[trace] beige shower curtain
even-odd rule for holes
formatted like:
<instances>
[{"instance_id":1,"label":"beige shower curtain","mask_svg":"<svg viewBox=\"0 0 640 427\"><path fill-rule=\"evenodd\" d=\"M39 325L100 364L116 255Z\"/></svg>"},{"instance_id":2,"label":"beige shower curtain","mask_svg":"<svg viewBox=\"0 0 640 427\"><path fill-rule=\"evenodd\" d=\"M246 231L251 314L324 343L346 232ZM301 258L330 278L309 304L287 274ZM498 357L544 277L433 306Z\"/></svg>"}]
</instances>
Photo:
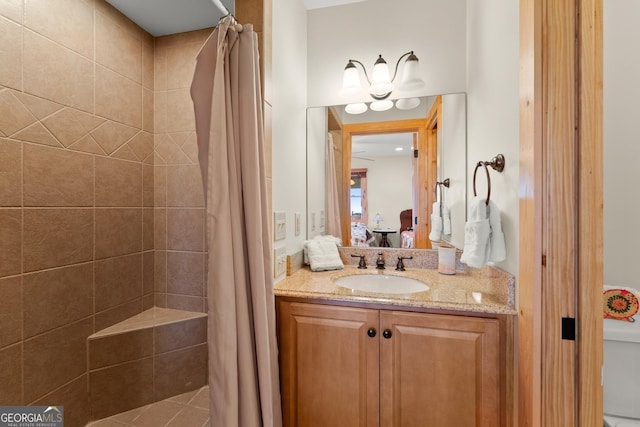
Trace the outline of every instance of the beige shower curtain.
<instances>
[{"instance_id":1,"label":"beige shower curtain","mask_svg":"<svg viewBox=\"0 0 640 427\"><path fill-rule=\"evenodd\" d=\"M326 233L333 236L340 237L342 233L341 228L339 204L339 198L335 162L335 146L332 133L328 133L326 147L326 169L325 167L326 185L325 195L327 216L326 221ZM349 245L351 242L343 242L344 245Z\"/></svg>"},{"instance_id":2,"label":"beige shower curtain","mask_svg":"<svg viewBox=\"0 0 640 427\"><path fill-rule=\"evenodd\" d=\"M191 90L196 120L200 162L205 192L208 260L207 269L210 416L210 425L227 427L282 426L275 326L275 310L269 249L269 218L265 174L263 122L257 44L257 36L251 25L245 25L242 32L236 31L231 17L225 17L213 32L198 55Z\"/></svg>"}]
</instances>

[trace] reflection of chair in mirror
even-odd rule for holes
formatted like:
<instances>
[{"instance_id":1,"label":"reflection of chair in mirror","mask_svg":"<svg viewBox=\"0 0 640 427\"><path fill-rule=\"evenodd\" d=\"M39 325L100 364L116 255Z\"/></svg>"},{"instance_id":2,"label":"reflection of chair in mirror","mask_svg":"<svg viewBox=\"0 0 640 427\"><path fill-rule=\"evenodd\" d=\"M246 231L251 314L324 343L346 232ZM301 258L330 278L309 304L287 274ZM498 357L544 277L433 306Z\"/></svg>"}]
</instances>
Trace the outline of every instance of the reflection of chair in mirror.
<instances>
[{"instance_id":1,"label":"reflection of chair in mirror","mask_svg":"<svg viewBox=\"0 0 640 427\"><path fill-rule=\"evenodd\" d=\"M414 248L414 234L412 221L413 217L412 213L412 209L408 209L400 212L400 228L401 232L400 237L400 244L401 248Z\"/></svg>"},{"instance_id":2,"label":"reflection of chair in mirror","mask_svg":"<svg viewBox=\"0 0 640 427\"><path fill-rule=\"evenodd\" d=\"M365 224L358 222L351 222L351 246L362 247L366 247L370 246L375 241L375 237L369 231Z\"/></svg>"}]
</instances>

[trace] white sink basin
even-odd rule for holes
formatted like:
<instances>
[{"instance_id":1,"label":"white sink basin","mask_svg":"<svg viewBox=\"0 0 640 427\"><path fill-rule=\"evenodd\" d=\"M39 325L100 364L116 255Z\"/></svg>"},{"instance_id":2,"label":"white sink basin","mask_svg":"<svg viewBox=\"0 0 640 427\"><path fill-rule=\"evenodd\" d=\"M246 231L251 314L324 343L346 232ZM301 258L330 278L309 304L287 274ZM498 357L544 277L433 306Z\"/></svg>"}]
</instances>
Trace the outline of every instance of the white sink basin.
<instances>
[{"instance_id":1,"label":"white sink basin","mask_svg":"<svg viewBox=\"0 0 640 427\"><path fill-rule=\"evenodd\" d=\"M360 274L341 277L335 280L336 285L354 290L367 292L393 294L404 294L421 292L430 289L426 284L418 280L406 277L390 275L374 274Z\"/></svg>"}]
</instances>

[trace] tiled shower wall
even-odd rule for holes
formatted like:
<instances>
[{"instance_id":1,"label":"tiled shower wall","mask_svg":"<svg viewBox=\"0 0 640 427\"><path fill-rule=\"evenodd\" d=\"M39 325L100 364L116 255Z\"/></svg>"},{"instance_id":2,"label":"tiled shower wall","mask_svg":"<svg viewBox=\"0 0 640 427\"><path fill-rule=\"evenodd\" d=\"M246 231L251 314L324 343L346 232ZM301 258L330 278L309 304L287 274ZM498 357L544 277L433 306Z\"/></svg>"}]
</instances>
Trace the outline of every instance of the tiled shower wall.
<instances>
[{"instance_id":1,"label":"tiled shower wall","mask_svg":"<svg viewBox=\"0 0 640 427\"><path fill-rule=\"evenodd\" d=\"M198 170L192 112L188 89L195 55L209 30L154 40L102 0L0 0L0 367L0 404L64 404L67 426L84 425L90 416L88 403L86 338L93 333L155 305L204 312L204 254L202 191Z\"/></svg>"}]
</instances>

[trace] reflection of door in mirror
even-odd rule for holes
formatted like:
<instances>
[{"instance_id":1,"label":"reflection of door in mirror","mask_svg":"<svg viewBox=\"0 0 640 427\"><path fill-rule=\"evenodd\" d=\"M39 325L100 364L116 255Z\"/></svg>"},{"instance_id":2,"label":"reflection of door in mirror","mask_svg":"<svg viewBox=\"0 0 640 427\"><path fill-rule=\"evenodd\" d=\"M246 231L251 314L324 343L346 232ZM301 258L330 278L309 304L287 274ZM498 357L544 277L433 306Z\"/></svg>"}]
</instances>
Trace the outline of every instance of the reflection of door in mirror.
<instances>
[{"instance_id":1,"label":"reflection of door in mirror","mask_svg":"<svg viewBox=\"0 0 640 427\"><path fill-rule=\"evenodd\" d=\"M433 202L434 194L432 190L435 185L437 173L437 131L439 118L437 112L440 101L436 101L433 106L428 116L422 119L399 120L382 122L343 124L342 129L343 141L343 182L350 181L351 177L352 164L359 155L353 149L353 139L363 135L379 135L408 134L409 142L406 151L406 164L402 172L408 172L413 176L406 185L396 185L396 192L407 191L409 195L407 202L393 206L395 210L393 216L398 225L395 231L399 231L399 221L400 213L408 208L412 208L415 223L413 240L415 248L431 248L431 243L428 239L430 218L429 208ZM342 239L346 242L351 241L351 231L350 192L342 191ZM372 175L368 180L368 200L372 203L372 193L375 189L371 167L368 171ZM417 143L417 160L411 161L412 149L416 148ZM361 160L376 161L370 156ZM387 183L394 183L395 180L386 178ZM399 239L399 232L394 239ZM397 242L394 246L400 246Z\"/></svg>"},{"instance_id":2,"label":"reflection of door in mirror","mask_svg":"<svg viewBox=\"0 0 640 427\"><path fill-rule=\"evenodd\" d=\"M351 169L350 194L350 201L351 221L366 224L368 223L367 183L367 169L360 168L360 169Z\"/></svg>"}]
</instances>

